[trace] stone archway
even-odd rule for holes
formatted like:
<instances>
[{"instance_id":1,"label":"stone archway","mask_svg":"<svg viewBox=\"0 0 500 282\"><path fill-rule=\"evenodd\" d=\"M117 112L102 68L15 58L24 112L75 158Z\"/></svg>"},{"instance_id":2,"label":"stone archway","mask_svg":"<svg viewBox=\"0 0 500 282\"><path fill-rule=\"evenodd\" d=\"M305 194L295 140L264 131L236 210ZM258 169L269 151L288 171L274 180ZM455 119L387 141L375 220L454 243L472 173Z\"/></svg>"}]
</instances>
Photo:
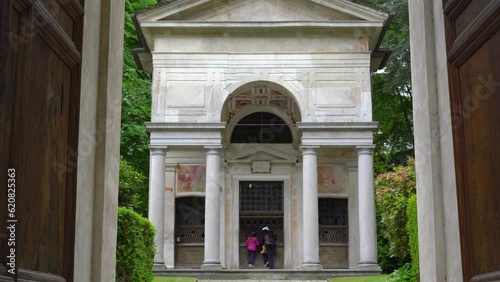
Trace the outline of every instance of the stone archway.
<instances>
[{"instance_id":1,"label":"stone archway","mask_svg":"<svg viewBox=\"0 0 500 282\"><path fill-rule=\"evenodd\" d=\"M267 81L256 81L244 85L235 90L226 100L223 105L221 112L221 121L228 122L223 137L223 144L229 144L231 140L231 136L238 123L244 118L257 112L268 113L275 116L284 122L283 126L287 126L291 131L293 143L298 145L300 138L298 131L294 130L296 122L300 122L302 118L299 105L293 95L284 87L275 83Z\"/></svg>"},{"instance_id":2,"label":"stone archway","mask_svg":"<svg viewBox=\"0 0 500 282\"><path fill-rule=\"evenodd\" d=\"M226 126L222 133L222 138L226 152L226 160L228 164L226 168L227 178L227 196L231 203L232 214L231 220L235 223L230 232L233 239L232 251L235 255L230 263L235 268L246 268L246 252L243 239L250 229L260 231L261 225L268 225L278 232L279 239L275 262L276 268L293 269L292 258L292 211L291 204L295 196L291 193L296 170L295 163L297 159L300 136L295 124L302 120L300 106L295 97L285 86L269 81L253 81L236 88L233 92L225 101L221 110L221 121L226 122ZM254 207L260 210L250 211L244 208L248 205L257 204L246 197L248 182L255 186L279 183L282 208L278 211L265 212L265 206ZM270 170L257 171L253 168L256 163L269 163ZM264 268L262 255L258 254L254 263L256 268ZM254 130L246 130L245 127L255 127ZM237 139L235 134L242 134Z\"/></svg>"}]
</instances>

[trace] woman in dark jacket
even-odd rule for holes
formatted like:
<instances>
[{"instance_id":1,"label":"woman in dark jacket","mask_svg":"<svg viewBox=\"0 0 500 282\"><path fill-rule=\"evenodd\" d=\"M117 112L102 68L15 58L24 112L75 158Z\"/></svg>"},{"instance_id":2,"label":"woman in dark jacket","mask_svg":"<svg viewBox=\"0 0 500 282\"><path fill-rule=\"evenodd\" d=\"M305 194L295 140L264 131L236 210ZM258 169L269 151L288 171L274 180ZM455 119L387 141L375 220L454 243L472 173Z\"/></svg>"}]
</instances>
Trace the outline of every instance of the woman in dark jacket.
<instances>
[{"instance_id":1,"label":"woman in dark jacket","mask_svg":"<svg viewBox=\"0 0 500 282\"><path fill-rule=\"evenodd\" d=\"M262 235L260 239L263 244L264 245L266 250L266 254L264 254L264 260L265 266L269 266L270 269L274 269L274 257L276 249L276 239L277 239L274 233L268 228L270 227L265 226L262 230Z\"/></svg>"},{"instance_id":2,"label":"woman in dark jacket","mask_svg":"<svg viewBox=\"0 0 500 282\"><path fill-rule=\"evenodd\" d=\"M263 254L264 267L266 267L270 264L269 263L267 251L265 245L265 235L269 232L269 228L266 226L264 227L263 227L259 235L259 242L261 247L262 245L262 249L261 253Z\"/></svg>"}]
</instances>

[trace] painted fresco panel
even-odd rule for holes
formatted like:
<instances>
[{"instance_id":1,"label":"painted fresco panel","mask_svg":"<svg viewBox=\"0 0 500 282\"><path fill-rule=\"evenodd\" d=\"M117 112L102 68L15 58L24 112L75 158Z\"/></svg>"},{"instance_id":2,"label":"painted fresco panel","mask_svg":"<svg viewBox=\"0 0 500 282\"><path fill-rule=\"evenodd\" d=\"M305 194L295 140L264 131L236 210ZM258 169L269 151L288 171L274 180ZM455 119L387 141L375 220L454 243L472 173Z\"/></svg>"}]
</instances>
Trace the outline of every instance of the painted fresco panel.
<instances>
[{"instance_id":1,"label":"painted fresco panel","mask_svg":"<svg viewBox=\"0 0 500 282\"><path fill-rule=\"evenodd\" d=\"M347 175L343 166L318 166L318 192L326 194L347 194L347 188L346 190L347 183L346 179Z\"/></svg>"},{"instance_id":2,"label":"painted fresco panel","mask_svg":"<svg viewBox=\"0 0 500 282\"><path fill-rule=\"evenodd\" d=\"M206 167L199 165L179 165L177 173L177 192L205 192L206 174Z\"/></svg>"}]
</instances>

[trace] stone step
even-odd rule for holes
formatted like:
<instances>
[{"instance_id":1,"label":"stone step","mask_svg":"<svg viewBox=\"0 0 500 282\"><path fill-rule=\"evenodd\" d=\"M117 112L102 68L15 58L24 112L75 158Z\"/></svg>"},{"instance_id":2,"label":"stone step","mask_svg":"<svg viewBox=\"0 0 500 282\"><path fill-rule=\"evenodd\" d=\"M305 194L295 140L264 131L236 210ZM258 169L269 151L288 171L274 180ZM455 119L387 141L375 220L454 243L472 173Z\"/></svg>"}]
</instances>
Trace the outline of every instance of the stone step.
<instances>
[{"instance_id":1,"label":"stone step","mask_svg":"<svg viewBox=\"0 0 500 282\"><path fill-rule=\"evenodd\" d=\"M185 269L156 269L154 271L157 276L170 277L191 277L196 278L201 282L214 282L219 281L223 282L242 281L290 281L299 282L303 281L320 282L326 282L333 278L359 276L371 276L380 275L381 270L345 269L325 269L317 271L305 270L263 269L237 269L233 270L229 269L217 270Z\"/></svg>"},{"instance_id":2,"label":"stone step","mask_svg":"<svg viewBox=\"0 0 500 282\"><path fill-rule=\"evenodd\" d=\"M229 281L236 282L329 282L326 280L272 280L262 279L258 280L252 279L246 279L236 280L232 279ZM198 279L197 282L228 282L228 280L205 279L204 279Z\"/></svg>"}]
</instances>

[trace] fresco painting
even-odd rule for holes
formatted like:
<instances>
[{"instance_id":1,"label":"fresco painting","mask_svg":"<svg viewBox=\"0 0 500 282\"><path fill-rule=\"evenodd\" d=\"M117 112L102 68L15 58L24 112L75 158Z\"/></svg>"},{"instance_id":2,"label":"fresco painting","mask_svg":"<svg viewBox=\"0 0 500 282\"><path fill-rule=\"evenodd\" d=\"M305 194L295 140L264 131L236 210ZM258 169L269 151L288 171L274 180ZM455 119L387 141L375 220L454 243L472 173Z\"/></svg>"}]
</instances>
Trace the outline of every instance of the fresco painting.
<instances>
[{"instance_id":1,"label":"fresco painting","mask_svg":"<svg viewBox=\"0 0 500 282\"><path fill-rule=\"evenodd\" d=\"M346 185L347 187L346 174L345 170L343 166L318 166L318 192L328 194L346 194L347 192Z\"/></svg>"},{"instance_id":2,"label":"fresco painting","mask_svg":"<svg viewBox=\"0 0 500 282\"><path fill-rule=\"evenodd\" d=\"M199 165L179 165L177 173L177 192L205 192L206 174L206 167Z\"/></svg>"}]
</instances>

